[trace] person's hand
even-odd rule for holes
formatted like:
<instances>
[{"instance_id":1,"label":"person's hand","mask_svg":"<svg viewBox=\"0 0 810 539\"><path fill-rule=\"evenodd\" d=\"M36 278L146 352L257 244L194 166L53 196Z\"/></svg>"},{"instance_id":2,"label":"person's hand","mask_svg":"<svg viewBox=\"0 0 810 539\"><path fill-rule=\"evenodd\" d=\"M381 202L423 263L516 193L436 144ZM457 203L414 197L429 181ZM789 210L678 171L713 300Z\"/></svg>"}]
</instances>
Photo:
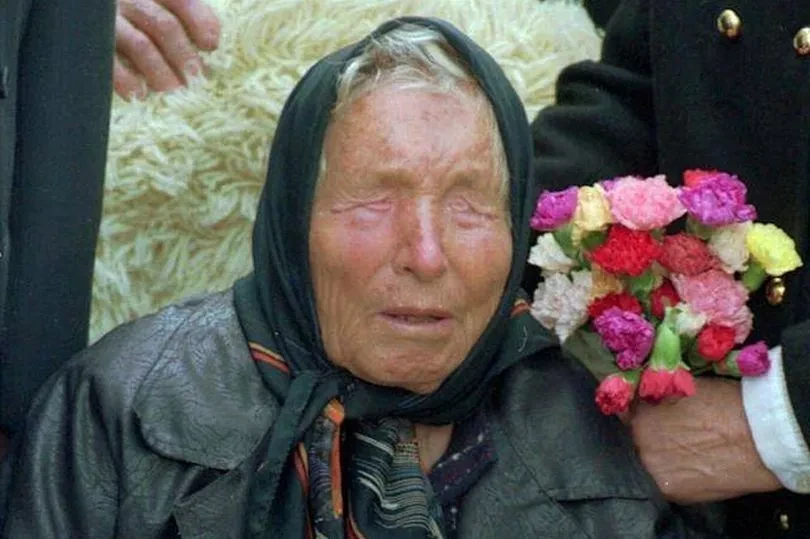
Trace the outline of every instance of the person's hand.
<instances>
[{"instance_id":1,"label":"person's hand","mask_svg":"<svg viewBox=\"0 0 810 539\"><path fill-rule=\"evenodd\" d=\"M203 66L198 50L214 50L219 44L220 22L213 10L201 0L118 0L116 23L116 53L114 67L114 89L123 98L144 97L148 90L161 91L176 89L184 84L187 76L201 73Z\"/></svg>"},{"instance_id":2,"label":"person's hand","mask_svg":"<svg viewBox=\"0 0 810 539\"><path fill-rule=\"evenodd\" d=\"M634 441L641 460L668 500L682 504L723 500L750 493L777 490L782 487L778 480L763 464L756 449L744 412L739 382L723 379L696 378L696 395L675 402L656 405L640 403L625 420L630 425Z\"/></svg>"}]
</instances>

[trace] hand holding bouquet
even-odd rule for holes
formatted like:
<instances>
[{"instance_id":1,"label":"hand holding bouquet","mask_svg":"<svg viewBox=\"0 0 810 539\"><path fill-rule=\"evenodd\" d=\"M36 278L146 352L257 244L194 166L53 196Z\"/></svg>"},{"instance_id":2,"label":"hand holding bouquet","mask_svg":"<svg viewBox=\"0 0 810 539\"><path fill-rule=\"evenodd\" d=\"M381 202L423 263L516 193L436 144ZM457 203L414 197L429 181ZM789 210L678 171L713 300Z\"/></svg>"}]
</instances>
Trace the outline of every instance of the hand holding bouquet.
<instances>
[{"instance_id":1,"label":"hand holding bouquet","mask_svg":"<svg viewBox=\"0 0 810 539\"><path fill-rule=\"evenodd\" d=\"M716 171L686 170L683 187L671 187L663 175L647 178L629 176L540 195L530 225L541 233L529 256L529 262L543 269L543 280L535 291L532 314L546 327L554 331L565 347L605 376L597 390L596 401L605 415L625 411L636 396L651 402L695 394L693 375L709 371L728 376L758 376L769 370L768 348L763 341L743 346L752 329L753 316L747 305L749 294L759 288L768 276L778 277L802 265L792 239L773 224L756 223L756 208L746 202L746 187L736 176Z\"/></svg>"}]
</instances>

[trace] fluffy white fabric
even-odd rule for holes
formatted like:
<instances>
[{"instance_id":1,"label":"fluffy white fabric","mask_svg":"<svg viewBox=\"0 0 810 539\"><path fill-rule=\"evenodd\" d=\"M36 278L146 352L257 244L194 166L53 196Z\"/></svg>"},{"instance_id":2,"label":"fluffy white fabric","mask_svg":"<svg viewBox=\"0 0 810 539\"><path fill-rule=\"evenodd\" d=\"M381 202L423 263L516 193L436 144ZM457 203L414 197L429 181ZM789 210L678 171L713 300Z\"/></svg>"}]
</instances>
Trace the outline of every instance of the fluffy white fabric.
<instances>
[{"instance_id":1,"label":"fluffy white fabric","mask_svg":"<svg viewBox=\"0 0 810 539\"><path fill-rule=\"evenodd\" d=\"M580 59L597 57L600 38L578 2L559 0L212 0L224 23L220 49L206 57L210 72L185 89L131 103L115 100L112 117L103 219L96 259L91 336L92 341L117 325L188 295L225 288L251 269L250 240L256 202L265 177L268 149L282 105L292 87L313 63L331 51L359 39L386 19L405 14L432 15L447 19L463 29L498 60L523 99L530 117L553 100L554 82L561 67Z\"/></svg>"}]
</instances>

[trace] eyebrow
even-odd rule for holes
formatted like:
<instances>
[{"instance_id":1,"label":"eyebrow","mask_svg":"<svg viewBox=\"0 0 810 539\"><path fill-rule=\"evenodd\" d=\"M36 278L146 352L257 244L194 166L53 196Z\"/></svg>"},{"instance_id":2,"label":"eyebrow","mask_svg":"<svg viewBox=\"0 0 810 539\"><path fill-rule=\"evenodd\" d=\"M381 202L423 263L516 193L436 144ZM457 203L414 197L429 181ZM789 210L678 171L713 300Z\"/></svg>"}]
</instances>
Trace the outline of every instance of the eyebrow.
<instances>
[{"instance_id":1,"label":"eyebrow","mask_svg":"<svg viewBox=\"0 0 810 539\"><path fill-rule=\"evenodd\" d=\"M498 186L497 170L495 171L483 166L471 166L463 163L449 171L453 183L457 186L472 188L485 188L490 179L494 180L494 186ZM391 166L393 167L379 168L372 171L372 175L383 185L387 187L391 187L406 186L411 183L412 169L400 166Z\"/></svg>"}]
</instances>

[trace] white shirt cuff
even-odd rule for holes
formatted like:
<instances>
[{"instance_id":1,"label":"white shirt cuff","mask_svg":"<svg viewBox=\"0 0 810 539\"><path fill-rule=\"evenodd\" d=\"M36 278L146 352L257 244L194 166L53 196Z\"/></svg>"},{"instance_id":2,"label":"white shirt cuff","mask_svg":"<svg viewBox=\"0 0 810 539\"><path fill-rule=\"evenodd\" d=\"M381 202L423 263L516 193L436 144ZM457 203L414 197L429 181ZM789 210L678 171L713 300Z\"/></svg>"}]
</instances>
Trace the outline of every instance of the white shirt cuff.
<instances>
[{"instance_id":1,"label":"white shirt cuff","mask_svg":"<svg viewBox=\"0 0 810 539\"><path fill-rule=\"evenodd\" d=\"M775 347L768 352L772 365L766 374L756 377L742 377L742 396L746 416L759 455L766 467L777 477L784 487L794 492L804 494L810 493L810 451L796 419L788 394L783 368L781 347Z\"/></svg>"}]
</instances>

